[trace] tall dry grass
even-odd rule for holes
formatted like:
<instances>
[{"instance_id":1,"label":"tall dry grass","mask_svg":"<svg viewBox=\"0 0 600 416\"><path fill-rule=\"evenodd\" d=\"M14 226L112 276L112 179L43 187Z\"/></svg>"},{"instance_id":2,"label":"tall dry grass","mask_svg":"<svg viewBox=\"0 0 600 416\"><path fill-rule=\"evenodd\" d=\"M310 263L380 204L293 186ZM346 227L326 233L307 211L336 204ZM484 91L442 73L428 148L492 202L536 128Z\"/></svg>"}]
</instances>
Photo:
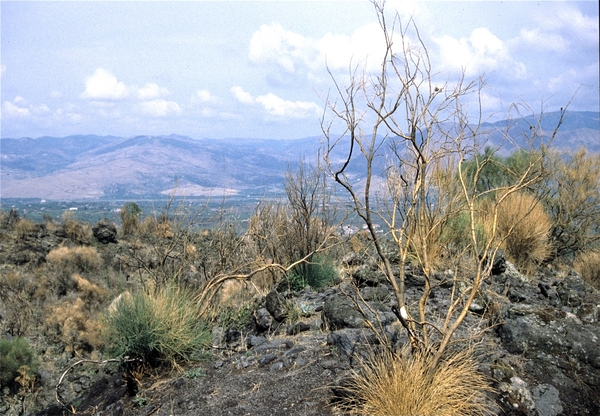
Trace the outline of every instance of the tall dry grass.
<instances>
[{"instance_id":1,"label":"tall dry grass","mask_svg":"<svg viewBox=\"0 0 600 416\"><path fill-rule=\"evenodd\" d=\"M102 264L103 261L97 250L93 247L87 246L79 246L73 247L61 246L49 252L46 257L47 262L51 265L64 269L83 272L98 270Z\"/></svg>"},{"instance_id":2,"label":"tall dry grass","mask_svg":"<svg viewBox=\"0 0 600 416\"><path fill-rule=\"evenodd\" d=\"M409 346L405 346L399 355L386 351L372 355L371 359L362 362L358 371L352 373L351 380L345 388L347 395L340 407L352 414L376 416L457 416L491 415L493 411L486 401L486 393L493 391L486 376L477 369L477 364L472 350L468 349L450 354L432 370L432 357L421 354L411 354Z\"/></svg>"},{"instance_id":3,"label":"tall dry grass","mask_svg":"<svg viewBox=\"0 0 600 416\"><path fill-rule=\"evenodd\" d=\"M585 281L600 290L600 250L594 250L580 253L575 259L573 266L576 271L581 274Z\"/></svg>"},{"instance_id":4,"label":"tall dry grass","mask_svg":"<svg viewBox=\"0 0 600 416\"><path fill-rule=\"evenodd\" d=\"M542 203L531 194L523 192L517 192L509 195L497 204L497 237L500 242L500 246L504 251L510 261L514 263L518 270L526 274L532 274L541 263L551 255L551 243L549 239L552 222ZM490 203L485 210L485 224L490 236L493 219L493 203Z\"/></svg>"},{"instance_id":5,"label":"tall dry grass","mask_svg":"<svg viewBox=\"0 0 600 416\"><path fill-rule=\"evenodd\" d=\"M45 330L46 334L59 340L66 345L66 351L85 351L90 352L99 350L104 346L106 341L104 337L105 326L99 315L98 311L108 298L109 293L107 289L91 282L75 273L71 279L76 292L61 300L55 305L48 305L45 322Z\"/></svg>"}]
</instances>

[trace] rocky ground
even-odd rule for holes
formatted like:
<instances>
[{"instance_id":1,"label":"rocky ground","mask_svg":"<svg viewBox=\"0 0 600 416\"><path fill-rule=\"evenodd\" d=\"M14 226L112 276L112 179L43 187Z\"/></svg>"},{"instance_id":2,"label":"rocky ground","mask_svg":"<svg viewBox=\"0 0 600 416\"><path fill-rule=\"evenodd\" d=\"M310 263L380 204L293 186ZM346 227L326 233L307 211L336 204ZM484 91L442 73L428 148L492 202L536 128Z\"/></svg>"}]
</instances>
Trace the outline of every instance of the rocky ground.
<instances>
[{"instance_id":1,"label":"rocky ground","mask_svg":"<svg viewBox=\"0 0 600 416\"><path fill-rule=\"evenodd\" d=\"M64 395L74 397L78 414L119 415L341 415L335 406L336 388L355 364L355 359L378 342L371 330L365 328L363 315L355 307L363 301L373 310L366 316L376 323L376 313L388 337L399 345L407 340L390 308L390 290L379 273L368 264L360 264L347 280L318 293L308 289L291 295L283 290L271 292L254 313L245 330L239 331L215 327L213 331L213 350L204 360L177 371L146 377L133 395L128 393L127 385L116 368L101 377L78 396L73 394L74 386L81 384L75 370L64 386ZM489 280L466 322L460 336L486 329L479 343L485 347L482 353L482 368L493 380L496 393L488 398L495 403L497 415L598 415L600 409L600 293L588 285L574 272L561 273L549 270L530 278L523 277L508 262L506 270ZM293 300L301 314L294 325L280 322L286 300ZM410 292L417 294L424 280L416 273L412 273L407 280ZM37 415L68 414L56 404ZM440 308L447 301L442 291L430 303ZM363 300L356 296L354 283L358 286Z\"/></svg>"}]
</instances>

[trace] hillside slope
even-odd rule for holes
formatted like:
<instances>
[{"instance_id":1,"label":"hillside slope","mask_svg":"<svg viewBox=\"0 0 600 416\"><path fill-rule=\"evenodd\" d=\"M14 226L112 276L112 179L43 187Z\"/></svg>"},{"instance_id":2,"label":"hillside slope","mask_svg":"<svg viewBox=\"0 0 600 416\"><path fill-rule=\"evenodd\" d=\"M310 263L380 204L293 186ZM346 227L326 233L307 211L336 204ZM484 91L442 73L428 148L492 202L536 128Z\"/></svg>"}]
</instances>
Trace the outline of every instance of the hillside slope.
<instances>
[{"instance_id":1,"label":"hillside slope","mask_svg":"<svg viewBox=\"0 0 600 416\"><path fill-rule=\"evenodd\" d=\"M109 198L129 198L169 193L176 186L180 192L189 196L237 194L256 189L281 190L285 173L289 166L295 166L302 157L314 162L322 145L319 137L291 140L229 139L224 140L196 139L178 135L162 136L140 136L127 138L88 135L83 136L0 139L1 198L36 198L62 200ZM594 112L569 112L554 143L557 148L571 149L582 147L594 152L600 151L600 127L599 114ZM484 124L482 130L489 132L488 140L490 145L501 145L499 132L506 125L506 121ZM510 134L517 138L522 131L527 131L531 121L527 117L515 122ZM352 162L346 171L352 179L360 180L364 170L361 162ZM558 120L559 113L548 113L540 128L550 132ZM347 153L342 149L331 159L343 161Z\"/></svg>"}]
</instances>

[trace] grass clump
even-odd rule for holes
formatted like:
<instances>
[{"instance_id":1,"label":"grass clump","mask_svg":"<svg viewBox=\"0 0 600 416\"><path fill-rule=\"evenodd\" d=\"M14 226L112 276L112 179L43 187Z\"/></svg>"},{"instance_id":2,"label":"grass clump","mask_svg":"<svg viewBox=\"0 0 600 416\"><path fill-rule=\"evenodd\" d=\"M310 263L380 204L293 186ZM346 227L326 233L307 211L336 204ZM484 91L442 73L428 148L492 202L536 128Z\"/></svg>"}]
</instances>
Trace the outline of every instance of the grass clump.
<instances>
[{"instance_id":1,"label":"grass clump","mask_svg":"<svg viewBox=\"0 0 600 416\"><path fill-rule=\"evenodd\" d=\"M106 320L109 331L109 337L118 355L139 359L148 365L173 364L178 360L188 360L192 358L193 354L209 344L210 336L208 329L201 316L199 307L194 301L192 293L183 289L171 286L165 286L151 295L145 292L122 298L108 314Z\"/></svg>"},{"instance_id":2,"label":"grass clump","mask_svg":"<svg viewBox=\"0 0 600 416\"><path fill-rule=\"evenodd\" d=\"M4 339L0 340L0 386L10 386L19 376L23 377L25 373L28 377L33 378L37 370L38 365L38 361L34 351L30 347L26 339L19 337L11 339Z\"/></svg>"},{"instance_id":3,"label":"grass clump","mask_svg":"<svg viewBox=\"0 0 600 416\"><path fill-rule=\"evenodd\" d=\"M287 278L290 290L297 291L304 289L307 285L316 290L329 286L337 277L337 271L333 263L329 259L316 256L309 262L299 264L295 267L287 274Z\"/></svg>"},{"instance_id":4,"label":"grass clump","mask_svg":"<svg viewBox=\"0 0 600 416\"><path fill-rule=\"evenodd\" d=\"M410 352L410 346L406 346L398 356L387 350L377 354L373 353L371 359L362 362L360 368L352 373L350 381L343 389L345 393L341 404L342 408L352 414L367 414L373 416L388 416L392 415L413 416L433 415L440 416L485 415L492 414L490 407L485 402L485 393L492 390L485 375L477 370L477 364L472 351L468 349L450 354L432 369L432 357L424 354Z\"/></svg>"},{"instance_id":5,"label":"grass clump","mask_svg":"<svg viewBox=\"0 0 600 416\"><path fill-rule=\"evenodd\" d=\"M549 237L552 223L548 214L541 203L533 195L526 193L514 193L509 195L499 203L497 213L497 229L501 247L507 256L522 273L529 274L533 273L540 263L547 259L551 252ZM488 215L488 229L491 228L492 215Z\"/></svg>"}]
</instances>

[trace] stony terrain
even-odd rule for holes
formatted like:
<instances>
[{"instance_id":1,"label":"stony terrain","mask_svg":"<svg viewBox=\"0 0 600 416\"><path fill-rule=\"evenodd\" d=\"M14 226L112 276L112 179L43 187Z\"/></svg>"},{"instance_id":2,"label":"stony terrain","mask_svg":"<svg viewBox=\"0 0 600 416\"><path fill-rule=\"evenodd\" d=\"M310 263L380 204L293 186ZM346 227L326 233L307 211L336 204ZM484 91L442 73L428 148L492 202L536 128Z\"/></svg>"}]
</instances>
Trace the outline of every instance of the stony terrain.
<instances>
[{"instance_id":1,"label":"stony terrain","mask_svg":"<svg viewBox=\"0 0 600 416\"><path fill-rule=\"evenodd\" d=\"M360 358L376 347L378 340L374 333L365 327L365 317L395 345L401 345L408 340L391 309L391 290L373 262L352 254L339 262L343 273L334 285L318 292L308 288L292 293L282 284L258 301L242 329L214 326L212 330L212 349L194 362L185 363L178 369L151 370L136 382L124 377L118 363L99 365L88 363L73 368L66 376L58 390L68 408L56 404L54 389L62 372L81 357L60 353L47 346L43 360L54 360L56 372L41 372L39 383L34 392L47 407L36 415L64 415L75 408L77 414L106 415L342 415L335 402L341 384ZM507 261L494 275L489 277L457 337L469 338L480 346L482 370L490 376L497 393L488 397L499 415L533 415L544 416L600 414L600 293L571 270L542 269L532 277L523 276ZM50 247L60 243L60 236L50 233L45 237L24 243L19 254L10 250L5 240L0 256L4 266L41 262ZM417 268L407 268L408 299L417 300L425 280ZM439 273L440 288L430 302L433 312L447 303L450 289L442 283L447 274ZM15 414L15 398L4 390L0 404L0 413ZM114 255L120 250L108 238L104 247ZM289 302L295 304L296 316L290 316ZM362 304L362 313L356 308Z\"/></svg>"},{"instance_id":2,"label":"stony terrain","mask_svg":"<svg viewBox=\"0 0 600 416\"><path fill-rule=\"evenodd\" d=\"M300 321L294 325L279 324L275 318L281 311L282 294L273 292L268 295L265 307L256 311L247 331L226 331L221 328L213 328L214 351L206 361L195 364L179 374L166 374L144 381L135 397L129 397L119 374L106 375L85 393L78 414L141 415L201 414L210 415L314 415L341 414L331 405L336 388L353 364L353 358L375 341L372 332L364 328L362 318L345 295L352 292L352 286L346 282L320 293L307 290L293 295L293 299L304 313ZM507 271L495 277L486 288L485 296L494 297L496 326L485 333L482 341L486 347L482 367L494 380L497 395L489 400L495 400L498 414L554 416L559 415L595 415L600 413L600 323L600 293L584 283L579 275L571 272L564 275L549 271L527 280L509 265ZM361 295L378 314L387 333L399 343L406 342L388 306L389 290L385 285L355 278L364 274L364 269L358 269L354 279L362 284ZM466 324L480 328L489 324L475 311ZM418 291L419 279L415 276L411 290Z\"/></svg>"}]
</instances>

